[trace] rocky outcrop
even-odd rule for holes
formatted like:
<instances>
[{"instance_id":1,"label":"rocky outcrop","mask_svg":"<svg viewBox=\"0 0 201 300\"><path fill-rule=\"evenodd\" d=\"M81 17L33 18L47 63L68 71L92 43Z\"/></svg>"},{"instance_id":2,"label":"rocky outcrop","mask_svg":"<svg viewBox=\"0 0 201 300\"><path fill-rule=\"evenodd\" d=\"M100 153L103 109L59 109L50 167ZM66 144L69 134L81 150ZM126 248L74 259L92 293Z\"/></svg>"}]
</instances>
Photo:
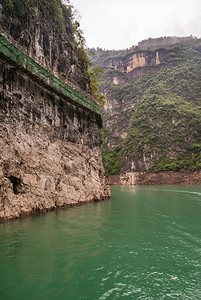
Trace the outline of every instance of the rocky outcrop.
<instances>
[{"instance_id":1,"label":"rocky outcrop","mask_svg":"<svg viewBox=\"0 0 201 300\"><path fill-rule=\"evenodd\" d=\"M130 54L111 57L106 58L103 62L101 62L102 67L107 68L105 69L116 71L116 73L110 73L110 75L113 75L113 83L115 84L119 84L126 83L127 81L135 78L145 74L150 71L150 67L152 70L154 66L158 66L159 65L163 62L163 58L164 54L162 50L160 51L149 51L135 50L130 52ZM121 76L123 72L124 76ZM112 78L109 79L112 80Z\"/></svg>"},{"instance_id":2,"label":"rocky outcrop","mask_svg":"<svg viewBox=\"0 0 201 300\"><path fill-rule=\"evenodd\" d=\"M15 67L10 66L1 59L0 64L1 77L0 82L0 122L1 126L0 137L0 220L2 221L42 211L47 211L53 209L90 201L100 200L110 197L110 192L105 177L101 157L99 128L92 112L84 110L71 104L54 94L49 92L33 81L25 74L17 72Z\"/></svg>"},{"instance_id":3,"label":"rocky outcrop","mask_svg":"<svg viewBox=\"0 0 201 300\"><path fill-rule=\"evenodd\" d=\"M136 185L159 185L190 184L192 185L201 184L201 171L185 171L175 172L172 171L168 172L161 172L157 173L145 172L130 172L124 173L120 175L108 175L109 184L112 185L121 185L125 186Z\"/></svg>"},{"instance_id":4,"label":"rocky outcrop","mask_svg":"<svg viewBox=\"0 0 201 300\"><path fill-rule=\"evenodd\" d=\"M159 53L157 50L154 57L149 57L149 55L148 54L139 52L127 57L125 60L125 61L120 59L119 61L114 60L114 63L111 59L110 64L110 68L113 69L119 69L122 71L120 72L128 73L132 71L137 68L141 68L146 66L149 65L160 64Z\"/></svg>"}]
</instances>

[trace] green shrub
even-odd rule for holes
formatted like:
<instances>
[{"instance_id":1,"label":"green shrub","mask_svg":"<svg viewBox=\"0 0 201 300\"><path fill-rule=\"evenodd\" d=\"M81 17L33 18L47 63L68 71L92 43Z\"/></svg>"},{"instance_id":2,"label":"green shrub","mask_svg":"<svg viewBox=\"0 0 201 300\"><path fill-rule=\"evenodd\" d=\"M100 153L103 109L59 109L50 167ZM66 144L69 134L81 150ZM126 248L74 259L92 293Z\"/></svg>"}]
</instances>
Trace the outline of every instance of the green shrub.
<instances>
[{"instance_id":1,"label":"green shrub","mask_svg":"<svg viewBox=\"0 0 201 300\"><path fill-rule=\"evenodd\" d=\"M106 148L102 149L103 164L105 169L105 171L108 174L114 175L112 174L119 174L120 172L120 166L121 150L119 147L115 147L110 149L109 148L105 149Z\"/></svg>"}]
</instances>

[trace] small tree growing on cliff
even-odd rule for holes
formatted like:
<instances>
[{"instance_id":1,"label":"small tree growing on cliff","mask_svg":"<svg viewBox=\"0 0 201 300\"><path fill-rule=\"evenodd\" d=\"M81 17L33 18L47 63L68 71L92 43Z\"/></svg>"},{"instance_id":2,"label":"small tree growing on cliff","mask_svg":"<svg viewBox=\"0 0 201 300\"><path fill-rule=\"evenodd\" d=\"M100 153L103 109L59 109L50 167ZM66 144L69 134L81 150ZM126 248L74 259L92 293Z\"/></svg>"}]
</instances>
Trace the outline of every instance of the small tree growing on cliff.
<instances>
[{"instance_id":1,"label":"small tree growing on cliff","mask_svg":"<svg viewBox=\"0 0 201 300\"><path fill-rule=\"evenodd\" d=\"M100 82L101 77L105 74L105 73L102 68L91 63L89 69L88 67L87 76L90 83L90 87L92 95L100 104L102 106L104 106L106 104L105 95L101 93L97 93L99 92L99 88L98 86Z\"/></svg>"}]
</instances>

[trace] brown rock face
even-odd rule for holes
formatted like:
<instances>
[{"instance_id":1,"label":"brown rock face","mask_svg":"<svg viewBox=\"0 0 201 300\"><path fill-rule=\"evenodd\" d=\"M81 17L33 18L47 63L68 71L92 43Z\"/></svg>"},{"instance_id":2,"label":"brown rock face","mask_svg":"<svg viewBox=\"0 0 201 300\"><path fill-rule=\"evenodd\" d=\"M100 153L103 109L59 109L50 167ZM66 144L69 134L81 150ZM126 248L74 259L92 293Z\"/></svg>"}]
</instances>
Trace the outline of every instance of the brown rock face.
<instances>
[{"instance_id":1,"label":"brown rock face","mask_svg":"<svg viewBox=\"0 0 201 300\"><path fill-rule=\"evenodd\" d=\"M110 191L104 173L100 148L100 138L99 127L101 122L97 121L97 115L90 111L73 104L70 99L64 98L59 94L54 94L55 90L48 91L40 81L20 67L12 65L2 54L0 60L0 221L3 221L34 213L43 212L60 207L64 207L90 201L102 200L110 197ZM83 93L90 92L87 74L88 60L84 51L79 30L73 20L71 7L63 5L63 1L29 0L31 1L15 0L10 1L2 0L0 6L0 33L20 50L30 57L48 71L58 77L72 87L79 90Z\"/></svg>"},{"instance_id":2,"label":"brown rock face","mask_svg":"<svg viewBox=\"0 0 201 300\"><path fill-rule=\"evenodd\" d=\"M59 207L63 207L89 201L102 200L110 196L110 192L105 178L100 149L100 140L99 129L92 112L84 110L69 103L65 100L46 90L33 81L26 75L20 72L1 59L0 64L0 158L0 221L6 220L42 211L47 211Z\"/></svg>"},{"instance_id":3,"label":"brown rock face","mask_svg":"<svg viewBox=\"0 0 201 300\"><path fill-rule=\"evenodd\" d=\"M131 54L126 57L122 57L111 59L105 59L105 60L102 64L102 66L108 69L113 70L119 71L124 73L124 80L126 83L126 79L133 79L140 76L141 75L141 71L140 69L144 67L149 67L142 70L146 73L149 71L150 66L158 65L160 64L162 59L163 59L163 53L160 53L157 51L150 52L146 51L139 50L139 52L137 53ZM120 73L117 73L118 75L122 77ZM121 83L121 77L119 82Z\"/></svg>"}]
</instances>

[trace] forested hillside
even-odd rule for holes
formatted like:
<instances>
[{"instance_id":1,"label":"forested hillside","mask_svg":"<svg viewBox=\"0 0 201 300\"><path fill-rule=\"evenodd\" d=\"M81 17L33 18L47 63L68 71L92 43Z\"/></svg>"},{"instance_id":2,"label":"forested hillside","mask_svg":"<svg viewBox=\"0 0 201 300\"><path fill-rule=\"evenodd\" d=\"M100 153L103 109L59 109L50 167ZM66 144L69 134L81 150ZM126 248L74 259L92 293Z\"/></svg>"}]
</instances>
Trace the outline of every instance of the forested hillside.
<instances>
[{"instance_id":1,"label":"forested hillside","mask_svg":"<svg viewBox=\"0 0 201 300\"><path fill-rule=\"evenodd\" d=\"M201 40L190 37L170 46L144 49L137 47L122 51L105 51L101 49L90 51L93 62L99 64L106 71L106 75L102 78L100 86L102 92L106 94L107 104L104 109L104 129L102 133L103 144L102 150L106 173L115 174L126 171L154 171L181 170L185 169L194 170L201 168L201 44Z\"/></svg>"}]
</instances>

